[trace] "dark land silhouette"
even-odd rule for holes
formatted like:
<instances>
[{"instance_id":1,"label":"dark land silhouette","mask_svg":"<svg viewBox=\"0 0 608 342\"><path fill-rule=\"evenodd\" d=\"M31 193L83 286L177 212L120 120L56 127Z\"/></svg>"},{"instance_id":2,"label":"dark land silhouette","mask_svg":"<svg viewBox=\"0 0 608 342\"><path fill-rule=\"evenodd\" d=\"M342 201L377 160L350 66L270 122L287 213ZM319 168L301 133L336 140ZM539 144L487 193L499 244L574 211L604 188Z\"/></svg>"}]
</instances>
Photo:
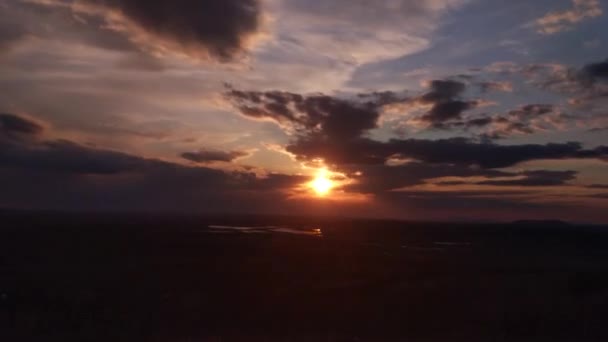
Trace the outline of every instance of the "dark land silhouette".
<instances>
[{"instance_id":1,"label":"dark land silhouette","mask_svg":"<svg viewBox=\"0 0 608 342\"><path fill-rule=\"evenodd\" d=\"M195 341L608 341L608 227L576 225L550 221L543 222L525 221L508 224L468 223L433 223L315 218L247 216L211 217L165 215L75 214L44 212L1 211L0 220L0 341L153 341L166 342Z\"/></svg>"}]
</instances>

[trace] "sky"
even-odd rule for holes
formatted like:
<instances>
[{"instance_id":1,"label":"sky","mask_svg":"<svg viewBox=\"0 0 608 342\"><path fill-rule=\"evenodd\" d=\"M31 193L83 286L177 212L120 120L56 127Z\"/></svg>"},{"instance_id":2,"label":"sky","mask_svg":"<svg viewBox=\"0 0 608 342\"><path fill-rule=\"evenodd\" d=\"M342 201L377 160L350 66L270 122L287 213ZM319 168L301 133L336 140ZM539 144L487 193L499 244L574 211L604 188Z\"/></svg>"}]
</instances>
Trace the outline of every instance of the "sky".
<instances>
[{"instance_id":1,"label":"sky","mask_svg":"<svg viewBox=\"0 0 608 342\"><path fill-rule=\"evenodd\" d=\"M0 208L50 210L321 215L439 221L453 220L484 221L544 219L608 223L608 34L608 1L600 0L185 0L0 0ZM330 190L321 194L310 184L319 184L319 177Z\"/></svg>"}]
</instances>

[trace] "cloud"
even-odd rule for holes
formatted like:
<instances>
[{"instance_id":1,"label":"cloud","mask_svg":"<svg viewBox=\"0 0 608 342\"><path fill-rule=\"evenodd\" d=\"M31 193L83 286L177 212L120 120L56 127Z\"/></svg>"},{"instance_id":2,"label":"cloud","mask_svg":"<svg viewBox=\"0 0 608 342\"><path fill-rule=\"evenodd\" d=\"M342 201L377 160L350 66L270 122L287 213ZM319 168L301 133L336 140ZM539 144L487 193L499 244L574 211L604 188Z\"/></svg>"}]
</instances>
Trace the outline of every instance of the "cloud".
<instances>
[{"instance_id":1,"label":"cloud","mask_svg":"<svg viewBox=\"0 0 608 342\"><path fill-rule=\"evenodd\" d=\"M16 42L22 39L26 34L22 26L16 21L7 15L3 15L0 19L0 51L6 51ZM4 4L0 4L0 9L3 13L7 13L8 9L8 5Z\"/></svg>"},{"instance_id":2,"label":"cloud","mask_svg":"<svg viewBox=\"0 0 608 342\"><path fill-rule=\"evenodd\" d=\"M113 174L140 170L156 162L150 161L118 152L91 148L67 140L58 140L56 141L46 141L23 145L8 145L0 146L0 167L23 168L73 174ZM163 165L159 161L158 165Z\"/></svg>"},{"instance_id":3,"label":"cloud","mask_svg":"<svg viewBox=\"0 0 608 342\"><path fill-rule=\"evenodd\" d=\"M450 101L439 103L434 104L431 110L425 115L421 119L425 121L429 122L436 126L440 126L443 122L451 120L460 118L462 113L467 110L471 109L475 107L475 102L468 102L457 100Z\"/></svg>"},{"instance_id":4,"label":"cloud","mask_svg":"<svg viewBox=\"0 0 608 342\"><path fill-rule=\"evenodd\" d=\"M125 36L113 30L105 29L106 22L91 13L79 13L75 15L69 6L73 1L38 0L7 1L0 4L0 10L4 14L0 19L0 46L6 53L12 47L23 41L34 38L64 43L77 42L112 51L131 52L139 52L138 47Z\"/></svg>"},{"instance_id":5,"label":"cloud","mask_svg":"<svg viewBox=\"0 0 608 342\"><path fill-rule=\"evenodd\" d=\"M597 106L600 110L605 105L604 100L608 98L608 60L604 60L597 62L589 63L579 68L569 67L558 64L532 65L527 66L515 71L530 79L532 83L542 89L554 92L563 95L570 96L568 103L575 107L588 107L587 110L592 109Z\"/></svg>"},{"instance_id":6,"label":"cloud","mask_svg":"<svg viewBox=\"0 0 608 342\"><path fill-rule=\"evenodd\" d=\"M328 144L321 140L310 138L298 140L288 146L287 150L304 160L323 159L332 164L381 164L386 162L390 157L395 156L405 160L412 159L428 163L439 164L444 163L468 166L475 166L489 169L509 167L525 161L549 159L576 159L580 158L603 159L608 158L608 153L604 146L589 150L583 149L581 144L576 142L562 143L511 145L502 145L486 142L476 142L472 140L463 138L455 138L434 140L416 139L392 139L386 142L381 142L363 138L339 144Z\"/></svg>"},{"instance_id":7,"label":"cloud","mask_svg":"<svg viewBox=\"0 0 608 342\"><path fill-rule=\"evenodd\" d=\"M431 126L441 128L445 122L460 118L463 112L474 108L478 105L476 101L465 101L461 99L461 95L466 91L466 84L462 82L451 80L434 80L430 82L430 91L418 98L418 102L432 105L431 109L419 119L431 124Z\"/></svg>"},{"instance_id":8,"label":"cloud","mask_svg":"<svg viewBox=\"0 0 608 342\"><path fill-rule=\"evenodd\" d=\"M573 0L573 8L569 10L551 12L540 18L535 21L535 26L539 34L549 35L569 30L576 24L584 20L598 17L602 15L603 11L599 0Z\"/></svg>"},{"instance_id":9,"label":"cloud","mask_svg":"<svg viewBox=\"0 0 608 342\"><path fill-rule=\"evenodd\" d=\"M462 82L451 80L434 80L430 82L429 86L431 90L420 98L420 100L426 102L431 103L435 103L449 101L461 95L466 89L466 85Z\"/></svg>"},{"instance_id":10,"label":"cloud","mask_svg":"<svg viewBox=\"0 0 608 342\"><path fill-rule=\"evenodd\" d=\"M206 163L219 161L220 162L231 162L236 159L244 157L249 156L249 153L244 151L231 151L205 150L201 150L196 152L186 152L181 154L181 157L187 160L197 163Z\"/></svg>"},{"instance_id":11,"label":"cloud","mask_svg":"<svg viewBox=\"0 0 608 342\"><path fill-rule=\"evenodd\" d=\"M471 119L467 121L462 122L462 124L465 128L482 127L486 126L490 124L496 119L488 117L487 117L483 117L481 118Z\"/></svg>"},{"instance_id":12,"label":"cloud","mask_svg":"<svg viewBox=\"0 0 608 342\"><path fill-rule=\"evenodd\" d=\"M43 130L43 126L31 120L13 114L5 113L0 113L0 138L2 137L37 136L41 134Z\"/></svg>"},{"instance_id":13,"label":"cloud","mask_svg":"<svg viewBox=\"0 0 608 342\"><path fill-rule=\"evenodd\" d=\"M506 138L516 134L530 135L541 131L545 131L557 128L570 117L563 114L558 107L550 104L528 104L508 112L504 115L493 118L490 128L483 133L487 137L494 139Z\"/></svg>"},{"instance_id":14,"label":"cloud","mask_svg":"<svg viewBox=\"0 0 608 342\"><path fill-rule=\"evenodd\" d=\"M512 83L504 81L502 82L481 82L477 84L479 86L480 90L483 93L496 92L511 92L513 91L513 87Z\"/></svg>"},{"instance_id":15,"label":"cloud","mask_svg":"<svg viewBox=\"0 0 608 342\"><path fill-rule=\"evenodd\" d=\"M416 139L391 139L387 141L377 141L366 137L371 129L376 128L380 109L387 104L402 103L410 100L393 94L371 93L370 97L362 96L355 100L342 99L320 94L310 96L281 92L246 92L230 89L226 94L242 115L257 119L273 120L292 133L292 140L285 149L302 160L322 159L331 164L337 165L352 164L385 164L392 156L436 164L443 163L492 169L512 166L524 161L548 159L588 158L605 159L608 155L603 146L587 151L578 142L539 144L513 145L500 145L489 142L479 142L464 138L455 138L434 140ZM462 93L465 87L462 83L454 81L435 81L431 86L431 91L416 99L434 104L455 102L454 97ZM551 113L554 108L548 105L526 105L508 114L516 120L528 120ZM515 122L511 122L509 129L516 130ZM366 99L363 103L359 102L361 98ZM479 124L486 124L485 120Z\"/></svg>"},{"instance_id":16,"label":"cloud","mask_svg":"<svg viewBox=\"0 0 608 342\"><path fill-rule=\"evenodd\" d=\"M546 159L589 158L597 158L604 157L604 151L598 149L585 151L579 143L552 143L543 145L537 144L515 145L501 145L490 143L479 143L463 138L450 138L452 139L428 140L415 139L401 140L390 140L387 144L394 154L398 154L405 158L410 158L430 163L449 163L459 165L475 166L492 169L512 166L524 161Z\"/></svg>"},{"instance_id":17,"label":"cloud","mask_svg":"<svg viewBox=\"0 0 608 342\"><path fill-rule=\"evenodd\" d=\"M0 141L0 207L39 209L98 210L184 210L192 212L220 212L224 211L245 212L271 212L289 205L287 199L296 187L305 181L305 177L276 174L269 174L262 178L251 172L239 171L225 171L204 167L195 167L109 150L82 145L68 140L42 140L38 129L32 129L32 122L20 121L19 125L11 125L10 132L24 132L35 134L39 139ZM17 122L12 115L10 121Z\"/></svg>"},{"instance_id":18,"label":"cloud","mask_svg":"<svg viewBox=\"0 0 608 342\"><path fill-rule=\"evenodd\" d=\"M463 115L464 111L477 108L487 104L495 104L482 100L464 101L457 95L465 92L466 84L455 81L451 81L453 89L446 93L433 91L418 98L417 103L424 102L426 97L437 102L430 111L420 118L414 120L428 121L432 123L431 127L444 130L461 129L465 131L475 131L479 137L494 139L501 139L510 137L514 135L529 135L539 132L564 129L566 124L575 120L575 116L564 113L563 106L540 103L527 104L503 113L486 113ZM509 72L514 73L531 74L533 78L541 75L548 77L554 73L564 73L562 68L553 68L536 66L517 67L513 66ZM490 87L509 88L511 83L491 82L476 83L481 89L485 86ZM442 103L450 105L441 106Z\"/></svg>"},{"instance_id":19,"label":"cloud","mask_svg":"<svg viewBox=\"0 0 608 342\"><path fill-rule=\"evenodd\" d=\"M588 188L597 189L608 189L608 184L591 184L593 185L589 185Z\"/></svg>"},{"instance_id":20,"label":"cloud","mask_svg":"<svg viewBox=\"0 0 608 342\"><path fill-rule=\"evenodd\" d=\"M509 112L510 116L518 120L524 120L528 118L532 118L540 116L554 112L555 108L552 104L530 104L529 105L525 105L515 110Z\"/></svg>"},{"instance_id":21,"label":"cloud","mask_svg":"<svg viewBox=\"0 0 608 342\"><path fill-rule=\"evenodd\" d=\"M522 177L517 179L503 180L491 180L474 183L480 185L507 186L526 186L530 187L543 186L556 186L565 185L567 181L574 180L577 175L577 171L560 171L539 170L525 171L520 174Z\"/></svg>"},{"instance_id":22,"label":"cloud","mask_svg":"<svg viewBox=\"0 0 608 342\"><path fill-rule=\"evenodd\" d=\"M421 112L421 116L409 118L409 123L433 128L448 128L450 123L461 118L464 112L478 107L482 102L477 100L469 101L462 98L467 88L466 84L455 80L447 79L445 80L433 80L428 82L428 90L417 96L409 96L407 91L398 92L390 91L378 91L367 93L360 93L356 99L340 99L351 106L368 107L373 115L367 117L372 120L378 120L377 111L383 114L400 112L405 110L413 112ZM337 118L341 113L334 108L335 113L327 117ZM377 126L368 124L364 129L369 130ZM259 112L255 113L270 118L268 113L263 114ZM347 121L343 120L342 125Z\"/></svg>"},{"instance_id":23,"label":"cloud","mask_svg":"<svg viewBox=\"0 0 608 342\"><path fill-rule=\"evenodd\" d=\"M254 79L258 82L266 82L270 79L280 79L281 85L278 89L306 93L319 91L330 92L347 86L357 71L369 64L416 54L432 46L433 33L443 24L442 18L452 10L460 8L471 1L467 0L423 0L419 1L403 0L363 1L336 0L265 0L271 22L269 35L272 37L257 47L255 56L256 64L255 70L260 74ZM277 89L276 83L261 87L267 89ZM362 89L369 89L368 85L364 85Z\"/></svg>"},{"instance_id":24,"label":"cloud","mask_svg":"<svg viewBox=\"0 0 608 342\"><path fill-rule=\"evenodd\" d=\"M67 140L42 140L44 126L26 118L12 114L0 114L0 137L5 136L12 139L0 139L0 167L24 169L30 169L74 175L107 175L175 167L170 163L154 159L148 159L120 152L86 146ZM29 139L23 139L24 135Z\"/></svg>"},{"instance_id":25,"label":"cloud","mask_svg":"<svg viewBox=\"0 0 608 342\"><path fill-rule=\"evenodd\" d=\"M300 135L316 135L319 139L338 140L347 140L358 137L377 126L381 108L386 105L404 101L403 97L391 92L380 92L361 95L351 99L334 97L322 94L306 95L277 91L261 92L230 89L225 95L244 116L249 118L271 120L277 123L290 132Z\"/></svg>"},{"instance_id":26,"label":"cloud","mask_svg":"<svg viewBox=\"0 0 608 342\"><path fill-rule=\"evenodd\" d=\"M100 18L106 23L95 26L125 35L141 49L161 53L172 51L179 51L188 55L206 59L210 58L222 61L229 61L241 55L248 47L251 39L259 32L261 24L261 6L258 0L207 0L203 1L189 0L163 0L151 1L129 0L93 0L71 1L49 0L50 1L32 0L36 4L62 8L69 8L75 15L87 18Z\"/></svg>"},{"instance_id":27,"label":"cloud","mask_svg":"<svg viewBox=\"0 0 608 342\"><path fill-rule=\"evenodd\" d=\"M588 64L583 67L580 72L580 77L582 82L587 85L591 86L599 82L608 83L608 59L600 62Z\"/></svg>"},{"instance_id":28,"label":"cloud","mask_svg":"<svg viewBox=\"0 0 608 342\"><path fill-rule=\"evenodd\" d=\"M429 36L438 25L438 21L442 14L463 5L468 1L458 0L427 0L417 1L403 0L367 2L363 1L335 0L331 1L311 0L283 0L277 7L277 28L282 36L296 42L308 51L353 65L359 65L415 53L429 46Z\"/></svg>"},{"instance_id":29,"label":"cloud","mask_svg":"<svg viewBox=\"0 0 608 342\"><path fill-rule=\"evenodd\" d=\"M413 161L401 165L391 166L383 164L367 165L342 165L338 167L339 171L344 173L356 181L348 186L344 190L359 192L376 194L400 188L424 184L427 180L444 177L483 177L490 178L511 176L512 174L505 172L494 170L487 170L460 165L446 164L432 164Z\"/></svg>"},{"instance_id":30,"label":"cloud","mask_svg":"<svg viewBox=\"0 0 608 342\"><path fill-rule=\"evenodd\" d=\"M529 66L521 72L539 80L538 83L542 88L563 93L582 93L588 97L597 97L606 96L607 92L608 78L608 59L602 61L589 63L579 68L569 68L565 66L538 65L534 66Z\"/></svg>"},{"instance_id":31,"label":"cloud","mask_svg":"<svg viewBox=\"0 0 608 342\"><path fill-rule=\"evenodd\" d=\"M145 161L146 167L136 170L115 173L97 174L68 173L58 169L54 171L32 167L10 167L0 164L0 186L3 190L0 194L0 206L8 208L79 210L146 211L178 211L194 213L279 213L284 210L294 209L299 213L307 212L305 208L290 208L289 195L294 188L303 182L302 177L296 176L270 174L266 178L261 178L252 173L240 172L226 172L203 167L188 167L170 163Z\"/></svg>"},{"instance_id":32,"label":"cloud","mask_svg":"<svg viewBox=\"0 0 608 342\"><path fill-rule=\"evenodd\" d=\"M168 53L209 54L212 59L235 59L248 48L248 41L266 27L260 28L261 7L256 8L256 28L231 31L219 25L219 43L200 33L200 25L213 24L213 20L191 22L193 17L204 18L209 13L184 13L180 6L186 2L98 0L35 0L2 2L0 22L0 39L13 48L3 55L1 111L31 113L52 123L52 136L69 139L48 141L42 124L21 115L6 114L0 117L0 152L3 192L14 178L26 185L28 179L40 179L41 189L29 191L31 201L35 192L63 193L76 204L90 196L129 205L128 200L180 203L179 199L202 200L202 205L215 205L214 199L266 191L277 204L286 196L281 193L306 180L301 177L273 174L261 179L247 172L221 172L204 163L233 161L244 154L230 147L267 143L279 144L302 162L320 158L337 171L360 171L364 174L348 190L375 194L402 186L422 184L431 177L482 177L488 181L500 181L499 176L521 181L532 177L536 183L559 176L536 177L503 173L496 168L516 165L522 161L552 158L607 158L605 149L565 143L517 145L515 141L507 142L461 139L432 139L455 136L456 132L431 130L391 140L390 122L383 116L389 108L415 104L417 112L398 113L398 120L414 119L427 128L465 128L468 137L504 126L501 137L537 132L566 107L555 107L549 112L541 103L491 114L481 114L482 100L468 98L468 92L508 91L509 84L491 79L456 77L429 82L428 87L417 93L380 92L366 93L341 93L333 75L376 60L396 57L426 48L442 14L464 2L447 0L356 2L349 1L285 0L286 12L276 12L274 36L267 44L255 46L253 70L229 70L161 54ZM600 62L577 70L573 77L577 88L596 88L605 83ZM229 91L227 96L243 117L235 118L227 113L227 108L213 97L225 80L248 89L278 89L282 91ZM270 152L253 156L256 165L281 169ZM175 163L149 158L153 156L172 158L182 154L193 163L182 160ZM392 74L396 82L409 82L411 74ZM294 49L283 55L276 54L288 44ZM164 3L175 7L162 12L155 11ZM27 205L26 195L11 194ZM206 6L215 2L198 1L194 6ZM223 24L233 23L231 11ZM6 194L0 204L10 203L10 196ZM256 120L270 121L278 124L257 124ZM515 100L528 95L523 88ZM143 151L145 156L120 151ZM197 149L211 145L221 150ZM436 72L442 66L425 65ZM377 67L404 63L395 61ZM546 136L524 138L536 141ZM321 88L327 93L310 93ZM395 160L403 165L386 165ZM598 135L584 141L597 141ZM420 74L416 78L434 79ZM225 35L238 38L225 40Z\"/></svg>"},{"instance_id":33,"label":"cloud","mask_svg":"<svg viewBox=\"0 0 608 342\"><path fill-rule=\"evenodd\" d=\"M601 132L608 131L608 126L606 127L597 127L589 129L588 132L592 133L596 133Z\"/></svg>"},{"instance_id":34,"label":"cloud","mask_svg":"<svg viewBox=\"0 0 608 342\"><path fill-rule=\"evenodd\" d=\"M34 126L35 122L11 114L9 122L20 122L10 126L10 131L33 135L36 139L0 141L0 206L32 209L181 211L203 213L278 213L287 211L295 213L320 213L319 208L311 202L293 199L294 190L307 181L309 177L271 173L261 178L250 172L217 170L206 167L195 167L82 145L66 140L42 140L43 132ZM336 169L355 181L340 190L373 194L376 201L373 206L331 205L331 209L352 215L397 215L408 208L413 209L424 218L430 208L448 218L458 218L452 210L460 206L472 208L493 208L492 215L504 214L510 209L519 209L517 218L528 215L524 209L537 208L537 204L526 202L508 196L522 196L525 192L502 191L486 192L463 191L435 193L417 190L400 190L397 195L394 189L425 184L434 178L449 177L482 177L490 181L499 181L506 178L521 179L524 186L559 185L576 176L572 171L528 171L516 173L477 167L466 161L455 162L454 157L446 157L441 153L433 157L420 157L423 161L414 161L398 166L379 164L341 165ZM389 145L410 145L439 144L455 146L454 151L462 150L463 142L403 141L376 142L366 139L382 151ZM517 155L517 159L525 158L520 148L505 154L504 147L496 147L487 153L494 156ZM572 152L587 157L598 155L592 149ZM363 143L353 156L370 153ZM608 155L608 147L600 151ZM420 156L433 153L421 152Z\"/></svg>"}]
</instances>

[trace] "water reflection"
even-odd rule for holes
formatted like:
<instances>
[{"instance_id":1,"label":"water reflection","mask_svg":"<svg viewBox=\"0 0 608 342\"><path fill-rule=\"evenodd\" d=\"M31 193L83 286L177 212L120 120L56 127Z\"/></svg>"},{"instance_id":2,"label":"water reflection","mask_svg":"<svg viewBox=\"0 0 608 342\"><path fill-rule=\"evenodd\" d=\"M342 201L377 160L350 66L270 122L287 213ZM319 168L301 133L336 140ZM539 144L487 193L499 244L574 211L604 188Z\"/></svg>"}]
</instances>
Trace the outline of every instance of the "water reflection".
<instances>
[{"instance_id":1,"label":"water reflection","mask_svg":"<svg viewBox=\"0 0 608 342\"><path fill-rule=\"evenodd\" d=\"M229 233L254 234L262 234L281 233L297 235L303 235L319 237L323 237L322 229L318 228L309 229L303 228L295 228L276 226L260 226L256 227L240 226L212 225L208 225L208 232L216 234Z\"/></svg>"}]
</instances>

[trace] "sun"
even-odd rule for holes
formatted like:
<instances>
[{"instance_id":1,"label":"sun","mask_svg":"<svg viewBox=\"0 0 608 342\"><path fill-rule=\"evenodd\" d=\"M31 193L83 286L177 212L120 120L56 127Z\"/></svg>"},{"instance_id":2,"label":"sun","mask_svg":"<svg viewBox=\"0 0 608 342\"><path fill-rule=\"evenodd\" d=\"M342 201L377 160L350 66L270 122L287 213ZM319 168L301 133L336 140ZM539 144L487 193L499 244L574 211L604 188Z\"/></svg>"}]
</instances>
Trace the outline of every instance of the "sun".
<instances>
[{"instance_id":1,"label":"sun","mask_svg":"<svg viewBox=\"0 0 608 342\"><path fill-rule=\"evenodd\" d=\"M328 195L333 187L335 186L332 180L328 178L328 173L326 169L320 169L317 173L314 180L310 184L310 186L318 196L322 197Z\"/></svg>"}]
</instances>

